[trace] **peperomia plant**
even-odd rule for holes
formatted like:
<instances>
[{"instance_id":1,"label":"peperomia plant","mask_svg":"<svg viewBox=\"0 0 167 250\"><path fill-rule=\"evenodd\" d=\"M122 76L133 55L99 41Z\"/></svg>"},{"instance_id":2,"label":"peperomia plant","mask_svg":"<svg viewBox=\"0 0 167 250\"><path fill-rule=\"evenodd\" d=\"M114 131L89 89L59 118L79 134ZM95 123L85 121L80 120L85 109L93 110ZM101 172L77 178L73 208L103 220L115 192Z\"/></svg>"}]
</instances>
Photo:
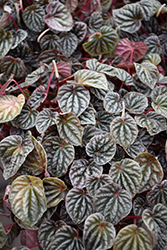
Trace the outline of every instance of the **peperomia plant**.
<instances>
[{"instance_id":1,"label":"peperomia plant","mask_svg":"<svg viewBox=\"0 0 167 250\"><path fill-rule=\"evenodd\" d=\"M130 1L62 0L58 1L44 0L40 1L32 0L0 0L0 168L3 178L9 182L2 195L0 193L0 216L12 217L13 223L9 225L0 224L0 249L5 250L26 250L37 247L41 250L147 250L167 250L167 120L167 57L167 7L162 1L154 0ZM12 242L20 234L20 246L12 248Z\"/></svg>"}]
</instances>

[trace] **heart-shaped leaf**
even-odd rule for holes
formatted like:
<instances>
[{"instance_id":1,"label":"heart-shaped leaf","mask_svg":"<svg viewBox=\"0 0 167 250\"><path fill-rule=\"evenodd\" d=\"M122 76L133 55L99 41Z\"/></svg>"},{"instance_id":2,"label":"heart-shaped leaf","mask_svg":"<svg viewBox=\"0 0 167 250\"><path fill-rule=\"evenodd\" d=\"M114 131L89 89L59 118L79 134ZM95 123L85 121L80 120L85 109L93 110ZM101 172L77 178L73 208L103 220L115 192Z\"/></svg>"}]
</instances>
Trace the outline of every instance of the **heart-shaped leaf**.
<instances>
[{"instance_id":1,"label":"heart-shaped leaf","mask_svg":"<svg viewBox=\"0 0 167 250\"><path fill-rule=\"evenodd\" d=\"M86 52L93 56L104 55L102 54L112 53L112 52L115 48L116 45L118 41L118 36L115 30L112 28L108 26L102 26L100 30L100 32L97 32L91 35L86 43L83 44L83 47Z\"/></svg>"},{"instance_id":2,"label":"heart-shaped leaf","mask_svg":"<svg viewBox=\"0 0 167 250\"><path fill-rule=\"evenodd\" d=\"M124 118L124 119L120 117L116 117L111 123L110 127L110 131L112 135L117 143L125 148L128 148L134 142L137 137L138 131L137 126L135 121L130 115L126 115Z\"/></svg>"},{"instance_id":3,"label":"heart-shaped leaf","mask_svg":"<svg viewBox=\"0 0 167 250\"><path fill-rule=\"evenodd\" d=\"M35 125L38 132L41 133L47 130L47 128L56 123L56 120L57 112L53 112L49 109L44 109L40 112L39 112L36 118L36 120Z\"/></svg>"},{"instance_id":4,"label":"heart-shaped leaf","mask_svg":"<svg viewBox=\"0 0 167 250\"><path fill-rule=\"evenodd\" d=\"M94 161L90 162L89 162L85 159L81 159L73 161L73 163L70 169L69 176L71 182L74 187L78 187L81 188L85 187L85 183L87 178L91 175L97 177L101 175L103 171L103 167L96 164Z\"/></svg>"},{"instance_id":5,"label":"heart-shaped leaf","mask_svg":"<svg viewBox=\"0 0 167 250\"><path fill-rule=\"evenodd\" d=\"M45 88L43 86L39 86L39 87L35 89L29 98L26 104L33 109L35 109L39 107L41 102L42 103L43 103L47 96L47 94Z\"/></svg>"},{"instance_id":6,"label":"heart-shaped leaf","mask_svg":"<svg viewBox=\"0 0 167 250\"><path fill-rule=\"evenodd\" d=\"M167 202L167 180L162 181L160 184L158 184L154 185L150 192L147 193L147 199L150 204L154 206L155 205L158 203L161 203L166 206Z\"/></svg>"},{"instance_id":7,"label":"heart-shaped leaf","mask_svg":"<svg viewBox=\"0 0 167 250\"><path fill-rule=\"evenodd\" d=\"M147 151L141 140L138 138L136 138L136 139L132 145L131 145L126 149L125 150L126 152L130 157L134 158L139 154L143 152Z\"/></svg>"},{"instance_id":8,"label":"heart-shaped leaf","mask_svg":"<svg viewBox=\"0 0 167 250\"><path fill-rule=\"evenodd\" d=\"M41 179L37 177L27 175L27 176L22 175L24 176L17 177L12 183L9 195L9 199L11 206L12 211L16 217L22 221L29 226L33 226L42 216L43 214L47 209L46 198L44 192L43 184Z\"/></svg>"},{"instance_id":9,"label":"heart-shaped leaf","mask_svg":"<svg viewBox=\"0 0 167 250\"><path fill-rule=\"evenodd\" d=\"M25 246L30 247L36 243L38 239L38 234L37 230L33 230L25 229L27 230L22 230L20 234L20 243Z\"/></svg>"},{"instance_id":10,"label":"heart-shaped leaf","mask_svg":"<svg viewBox=\"0 0 167 250\"><path fill-rule=\"evenodd\" d=\"M44 178L43 181L44 188L47 202L47 207L55 207L59 202L65 198L66 192L67 187L63 181L55 177L47 177L49 178Z\"/></svg>"},{"instance_id":11,"label":"heart-shaped leaf","mask_svg":"<svg viewBox=\"0 0 167 250\"><path fill-rule=\"evenodd\" d=\"M134 63L136 71L136 72L138 76L141 81L142 82L147 86L152 89L153 89L157 81L157 74L158 76L157 68L154 64L145 62L141 63L143 64Z\"/></svg>"},{"instance_id":12,"label":"heart-shaped leaf","mask_svg":"<svg viewBox=\"0 0 167 250\"><path fill-rule=\"evenodd\" d=\"M84 226L83 237L83 241L85 249L90 250L99 250L111 248L113 244L114 239L116 234L114 226L109 222L105 221L104 216L99 213L97 213L90 215L86 220Z\"/></svg>"},{"instance_id":13,"label":"heart-shaped leaf","mask_svg":"<svg viewBox=\"0 0 167 250\"><path fill-rule=\"evenodd\" d=\"M141 227L137 227L136 225L132 224L133 225L129 225L121 229L117 235L114 242L113 250L123 250L124 248L136 250L152 250L153 248L153 246L151 238L148 232Z\"/></svg>"},{"instance_id":14,"label":"heart-shaped leaf","mask_svg":"<svg viewBox=\"0 0 167 250\"><path fill-rule=\"evenodd\" d=\"M142 15L143 13L143 19L147 21L149 21L151 17L152 16L154 15L153 10L153 2L155 1L146 0L142 0L138 3L141 5Z\"/></svg>"},{"instance_id":15,"label":"heart-shaped leaf","mask_svg":"<svg viewBox=\"0 0 167 250\"><path fill-rule=\"evenodd\" d=\"M0 123L4 123L8 122L12 120L17 116L19 115L22 109L25 102L25 98L22 93L16 97L12 95L6 95L0 98Z\"/></svg>"},{"instance_id":16,"label":"heart-shaped leaf","mask_svg":"<svg viewBox=\"0 0 167 250\"><path fill-rule=\"evenodd\" d=\"M76 35L78 39L78 43L81 43L84 39L87 33L87 24L84 22L76 21L74 24L73 29L71 31Z\"/></svg>"},{"instance_id":17,"label":"heart-shaped leaf","mask_svg":"<svg viewBox=\"0 0 167 250\"><path fill-rule=\"evenodd\" d=\"M148 204L147 200L142 197L139 196L134 200L133 205L133 211L136 216L141 216L144 210L149 208L150 210L151 208L152 207Z\"/></svg>"},{"instance_id":18,"label":"heart-shaped leaf","mask_svg":"<svg viewBox=\"0 0 167 250\"><path fill-rule=\"evenodd\" d=\"M22 137L18 135L12 135L3 139L0 143L0 154L2 165L4 169L3 175L5 179L5 180L15 175L25 160L28 154L33 150L34 146L30 139L28 138L24 138L26 139L22 140Z\"/></svg>"},{"instance_id":19,"label":"heart-shaped leaf","mask_svg":"<svg viewBox=\"0 0 167 250\"><path fill-rule=\"evenodd\" d=\"M157 134L162 131L166 130L167 125L166 124L166 120L162 115L155 113L157 112L151 111L149 113L145 114L144 113L140 115L136 116L135 115L135 119L137 123L140 127L146 128L149 134L152 135L152 136Z\"/></svg>"},{"instance_id":20,"label":"heart-shaped leaf","mask_svg":"<svg viewBox=\"0 0 167 250\"><path fill-rule=\"evenodd\" d=\"M132 91L130 92L126 94L125 94L124 98L125 102L125 106L128 111L133 114L139 114L143 113L146 108L148 105L148 101L147 96L146 98L143 94Z\"/></svg>"},{"instance_id":21,"label":"heart-shaped leaf","mask_svg":"<svg viewBox=\"0 0 167 250\"><path fill-rule=\"evenodd\" d=\"M77 231L73 228L69 226L64 226L57 230L57 231L52 242L50 250L56 250L54 249L60 250L64 248L64 249L69 250L74 249L79 250L83 250L83 245L82 241L78 236L78 235Z\"/></svg>"},{"instance_id":22,"label":"heart-shaped leaf","mask_svg":"<svg viewBox=\"0 0 167 250\"><path fill-rule=\"evenodd\" d=\"M134 85L132 76L126 71L123 69L119 68L115 68L115 77L116 77L123 82L128 86L128 85L132 86Z\"/></svg>"},{"instance_id":23,"label":"heart-shaped leaf","mask_svg":"<svg viewBox=\"0 0 167 250\"><path fill-rule=\"evenodd\" d=\"M160 114L166 118L167 118L167 94L165 94L157 96L155 103L153 102L151 103L153 104L151 104L154 109L156 113Z\"/></svg>"},{"instance_id":24,"label":"heart-shaped leaf","mask_svg":"<svg viewBox=\"0 0 167 250\"><path fill-rule=\"evenodd\" d=\"M159 234L162 230L162 233L165 228L166 228L167 220L167 207L162 204L159 203L155 205L154 208L152 212L148 209L145 209L142 214L142 218L144 222L148 228L153 234L158 241Z\"/></svg>"},{"instance_id":25,"label":"heart-shaped leaf","mask_svg":"<svg viewBox=\"0 0 167 250\"><path fill-rule=\"evenodd\" d=\"M44 141L43 146L46 152L47 156L47 162L48 170L53 176L57 177L62 176L67 172L68 168L68 167L72 162L74 159L74 147L70 144L72 143L67 142L60 138L55 136L56 137L51 137L47 139Z\"/></svg>"},{"instance_id":26,"label":"heart-shaped leaf","mask_svg":"<svg viewBox=\"0 0 167 250\"><path fill-rule=\"evenodd\" d=\"M98 189L103 186L109 184L113 182L110 176L106 174L101 174L103 175L99 175L99 177L94 176L94 175L88 177L86 181L86 188L90 193L92 196L93 197L94 197Z\"/></svg>"},{"instance_id":27,"label":"heart-shaped leaf","mask_svg":"<svg viewBox=\"0 0 167 250\"><path fill-rule=\"evenodd\" d=\"M109 174L112 179L115 183L119 184L121 188L125 189L134 197L138 191L140 187L140 183L142 178L141 171L141 169L138 163L131 159L126 158L118 162L113 163L109 171Z\"/></svg>"},{"instance_id":28,"label":"heart-shaped leaf","mask_svg":"<svg viewBox=\"0 0 167 250\"><path fill-rule=\"evenodd\" d=\"M84 130L84 132L82 140L82 145L84 146L88 145L86 144L89 143L90 139L94 137L95 135L106 134L106 132L101 130L102 129L99 129L92 125L88 125Z\"/></svg>"},{"instance_id":29,"label":"heart-shaped leaf","mask_svg":"<svg viewBox=\"0 0 167 250\"><path fill-rule=\"evenodd\" d=\"M90 101L90 95L88 90L82 86L76 85L68 84L60 87L58 93L57 98L59 106L62 112L73 112L76 116L80 116L83 112L88 106Z\"/></svg>"},{"instance_id":30,"label":"heart-shaped leaf","mask_svg":"<svg viewBox=\"0 0 167 250\"><path fill-rule=\"evenodd\" d=\"M68 57L70 57L72 54L76 49L78 45L78 39L76 35L74 33L70 32L66 33L65 31L64 33L62 32L60 36L58 37L60 37L61 45L61 50L62 54Z\"/></svg>"},{"instance_id":31,"label":"heart-shaped leaf","mask_svg":"<svg viewBox=\"0 0 167 250\"><path fill-rule=\"evenodd\" d=\"M65 200L66 208L69 215L73 221L77 224L79 224L85 220L89 215L93 213L94 209L93 200L92 196L87 192L82 189L76 188L72 188L68 193Z\"/></svg>"},{"instance_id":32,"label":"heart-shaped leaf","mask_svg":"<svg viewBox=\"0 0 167 250\"><path fill-rule=\"evenodd\" d=\"M148 50L147 53L155 53L161 55L162 53L162 49L160 41L157 35L154 34L154 35L147 37L144 41L144 42L147 46Z\"/></svg>"},{"instance_id":33,"label":"heart-shaped leaf","mask_svg":"<svg viewBox=\"0 0 167 250\"><path fill-rule=\"evenodd\" d=\"M141 25L141 21L143 18L143 12L140 4L138 3L133 3L135 4L130 4L126 5L121 8L113 10L113 15L116 26L120 26L121 29L130 33L134 33L140 29Z\"/></svg>"},{"instance_id":34,"label":"heart-shaped leaf","mask_svg":"<svg viewBox=\"0 0 167 250\"><path fill-rule=\"evenodd\" d=\"M133 43L127 38L123 38L125 39L121 39L117 44L115 51L115 55L116 57L121 55L122 57L122 61L120 62L127 62L131 63L136 62L142 59L146 53L147 51L147 46L146 44L142 42L137 42Z\"/></svg>"},{"instance_id":35,"label":"heart-shaped leaf","mask_svg":"<svg viewBox=\"0 0 167 250\"><path fill-rule=\"evenodd\" d=\"M151 93L151 97L154 103L155 102L156 104L156 100L158 96L167 94L167 87L165 86L156 86Z\"/></svg>"},{"instance_id":36,"label":"heart-shaped leaf","mask_svg":"<svg viewBox=\"0 0 167 250\"><path fill-rule=\"evenodd\" d=\"M132 206L132 202L131 197L127 191L123 189L121 189L119 185L115 183L110 184L102 186L96 193L94 199L96 211L104 215L105 219L109 222L116 224L130 213ZM124 204L124 206L121 205Z\"/></svg>"},{"instance_id":37,"label":"heart-shaped leaf","mask_svg":"<svg viewBox=\"0 0 167 250\"><path fill-rule=\"evenodd\" d=\"M114 77L115 75L115 68L112 66L98 62L97 59L89 59L91 60L87 60L86 63L86 67L93 71L95 71L103 73L108 75L109 76Z\"/></svg>"},{"instance_id":38,"label":"heart-shaped leaf","mask_svg":"<svg viewBox=\"0 0 167 250\"><path fill-rule=\"evenodd\" d=\"M62 221L56 221L56 222L52 220L47 220L45 221L41 224L39 229L38 232L39 242L42 248L46 250L50 250L52 243L53 238L54 240L54 236L57 230L63 226L67 225L61 220Z\"/></svg>"},{"instance_id":39,"label":"heart-shaped leaf","mask_svg":"<svg viewBox=\"0 0 167 250\"><path fill-rule=\"evenodd\" d=\"M161 60L161 58L159 54L154 53L150 53L146 55L144 59L146 61L147 60L154 64L156 66L160 64Z\"/></svg>"},{"instance_id":40,"label":"heart-shaped leaf","mask_svg":"<svg viewBox=\"0 0 167 250\"><path fill-rule=\"evenodd\" d=\"M47 168L47 158L46 153L42 145L31 135L30 134L29 139L32 141L34 148L28 155L25 160L19 171L20 172L29 170L28 171L28 173L32 175L40 175L40 174L45 172Z\"/></svg>"},{"instance_id":41,"label":"heart-shaped leaf","mask_svg":"<svg viewBox=\"0 0 167 250\"><path fill-rule=\"evenodd\" d=\"M121 98L119 94L115 92L108 91L106 95L105 96L103 104L104 102L104 106L105 110L112 114L119 114L122 110L122 102Z\"/></svg>"},{"instance_id":42,"label":"heart-shaped leaf","mask_svg":"<svg viewBox=\"0 0 167 250\"><path fill-rule=\"evenodd\" d=\"M7 76L10 76L12 73L17 78L23 77L25 73L26 68L24 62L19 58L15 58L11 56L6 56L5 58L4 56L0 62L0 66L2 70L3 71L4 71Z\"/></svg>"},{"instance_id":43,"label":"heart-shaped leaf","mask_svg":"<svg viewBox=\"0 0 167 250\"><path fill-rule=\"evenodd\" d=\"M7 237L7 235L3 226L2 222L0 222L0 247L1 249L4 245L6 241Z\"/></svg>"},{"instance_id":44,"label":"heart-shaped leaf","mask_svg":"<svg viewBox=\"0 0 167 250\"><path fill-rule=\"evenodd\" d=\"M20 43L26 38L28 34L27 31L26 31L22 29L18 29L17 31L12 30L13 39L13 43L11 49L15 49L18 45Z\"/></svg>"},{"instance_id":45,"label":"heart-shaped leaf","mask_svg":"<svg viewBox=\"0 0 167 250\"><path fill-rule=\"evenodd\" d=\"M66 140L76 146L81 145L81 142L83 133L83 129L79 122L79 120L74 113L70 112L69 113L63 114L58 114L56 118L56 123L58 131L61 137L65 140Z\"/></svg>"},{"instance_id":46,"label":"heart-shaped leaf","mask_svg":"<svg viewBox=\"0 0 167 250\"><path fill-rule=\"evenodd\" d=\"M48 34L50 35L46 35L41 38L40 42L40 46L43 51L48 50L56 49L60 51L61 49L61 42L59 36L58 36L54 34Z\"/></svg>"},{"instance_id":47,"label":"heart-shaped leaf","mask_svg":"<svg viewBox=\"0 0 167 250\"><path fill-rule=\"evenodd\" d=\"M150 154L148 153L140 153L135 159L136 162L140 165L142 174L142 179L140 185L139 193L146 191L150 189L156 184L161 182L163 178L163 170L158 160Z\"/></svg>"},{"instance_id":48,"label":"heart-shaped leaf","mask_svg":"<svg viewBox=\"0 0 167 250\"><path fill-rule=\"evenodd\" d=\"M106 90L108 89L108 85L107 80L104 74L89 70L85 69L81 70L78 70L74 75L75 82L72 82L72 83L85 86L97 88Z\"/></svg>"},{"instance_id":49,"label":"heart-shaped leaf","mask_svg":"<svg viewBox=\"0 0 167 250\"><path fill-rule=\"evenodd\" d=\"M115 143L111 137L107 135L96 135L98 136L94 136L86 146L86 152L90 157L94 157L94 161L99 165L103 165L110 161L113 157L115 155L116 147Z\"/></svg>"},{"instance_id":50,"label":"heart-shaped leaf","mask_svg":"<svg viewBox=\"0 0 167 250\"><path fill-rule=\"evenodd\" d=\"M5 57L6 54L8 53L12 46L13 41L13 37L11 33L11 32L3 30L5 29L0 28L0 47L1 49L0 60Z\"/></svg>"},{"instance_id":51,"label":"heart-shaped leaf","mask_svg":"<svg viewBox=\"0 0 167 250\"><path fill-rule=\"evenodd\" d=\"M31 109L28 105L24 105L24 106L20 114L13 120L12 121L13 126L18 127L24 130L24 129L26 130L35 126L35 121L38 114L38 111Z\"/></svg>"},{"instance_id":52,"label":"heart-shaped leaf","mask_svg":"<svg viewBox=\"0 0 167 250\"><path fill-rule=\"evenodd\" d=\"M95 110L92 105L89 105L85 110L79 117L80 124L83 125L94 124L96 123L95 116Z\"/></svg>"},{"instance_id":53,"label":"heart-shaped leaf","mask_svg":"<svg viewBox=\"0 0 167 250\"><path fill-rule=\"evenodd\" d=\"M58 71L59 75L60 75L64 78L66 78L70 76L71 76L71 69L68 63L61 61L56 64Z\"/></svg>"},{"instance_id":54,"label":"heart-shaped leaf","mask_svg":"<svg viewBox=\"0 0 167 250\"><path fill-rule=\"evenodd\" d=\"M40 75L44 72L45 68L45 66L43 65L41 66L34 71L33 71L29 74L26 76L25 83L31 85L37 81L40 77Z\"/></svg>"},{"instance_id":55,"label":"heart-shaped leaf","mask_svg":"<svg viewBox=\"0 0 167 250\"><path fill-rule=\"evenodd\" d=\"M72 29L73 25L73 21L72 17L70 13L67 9L65 5L57 1L55 1L49 3L46 9L47 15L45 15L44 20L47 25L51 28L58 31L68 31Z\"/></svg>"},{"instance_id":56,"label":"heart-shaped leaf","mask_svg":"<svg viewBox=\"0 0 167 250\"><path fill-rule=\"evenodd\" d=\"M35 32L41 32L44 28L45 24L43 20L43 18L45 14L44 8L38 4L32 4L24 9L22 16L24 22L27 27L31 30Z\"/></svg>"}]
</instances>

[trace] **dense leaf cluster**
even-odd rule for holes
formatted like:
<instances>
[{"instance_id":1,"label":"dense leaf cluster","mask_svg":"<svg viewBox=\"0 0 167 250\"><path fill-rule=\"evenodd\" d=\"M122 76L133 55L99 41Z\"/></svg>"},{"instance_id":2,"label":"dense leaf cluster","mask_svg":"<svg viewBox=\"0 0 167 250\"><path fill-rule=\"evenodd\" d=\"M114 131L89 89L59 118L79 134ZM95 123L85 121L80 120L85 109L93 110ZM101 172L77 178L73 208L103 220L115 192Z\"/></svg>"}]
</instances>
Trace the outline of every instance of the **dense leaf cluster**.
<instances>
[{"instance_id":1,"label":"dense leaf cluster","mask_svg":"<svg viewBox=\"0 0 167 250\"><path fill-rule=\"evenodd\" d=\"M167 246L167 157L167 75L167 7L158 0L124 1L114 1L106 0L96 1L62 0L58 1L46 0L39 1L33 0L0 0L0 163L0 170L5 180L10 181L4 191L4 195L0 194L0 216L12 217L13 223L6 228L0 221L0 249L5 250L26 250L36 246L44 250L110 250L165 250ZM12 248L12 242L20 234L20 246ZM5 206L9 209L9 214L6 214Z\"/></svg>"}]
</instances>

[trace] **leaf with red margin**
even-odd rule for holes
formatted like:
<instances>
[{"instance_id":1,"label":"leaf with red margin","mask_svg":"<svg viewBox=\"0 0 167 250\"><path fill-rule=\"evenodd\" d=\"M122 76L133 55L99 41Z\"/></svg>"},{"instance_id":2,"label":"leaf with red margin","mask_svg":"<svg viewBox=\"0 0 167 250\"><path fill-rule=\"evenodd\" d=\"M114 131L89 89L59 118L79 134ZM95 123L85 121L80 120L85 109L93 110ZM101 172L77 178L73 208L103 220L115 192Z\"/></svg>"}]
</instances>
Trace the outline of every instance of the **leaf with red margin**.
<instances>
[{"instance_id":1,"label":"leaf with red margin","mask_svg":"<svg viewBox=\"0 0 167 250\"><path fill-rule=\"evenodd\" d=\"M122 61L120 62L126 62L131 63L136 62L143 58L147 51L147 45L145 43L141 42L132 43L128 38L123 38L125 39L121 39L118 43L115 50L115 57L119 56L120 54L122 57Z\"/></svg>"}]
</instances>

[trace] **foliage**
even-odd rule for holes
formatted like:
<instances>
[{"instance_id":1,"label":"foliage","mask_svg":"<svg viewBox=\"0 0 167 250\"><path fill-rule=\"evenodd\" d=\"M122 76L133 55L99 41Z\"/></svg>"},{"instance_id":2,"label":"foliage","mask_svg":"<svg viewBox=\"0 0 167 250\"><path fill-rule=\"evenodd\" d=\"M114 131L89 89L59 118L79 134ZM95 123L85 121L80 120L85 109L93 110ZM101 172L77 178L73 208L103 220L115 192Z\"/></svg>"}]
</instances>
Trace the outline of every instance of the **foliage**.
<instances>
[{"instance_id":1,"label":"foliage","mask_svg":"<svg viewBox=\"0 0 167 250\"><path fill-rule=\"evenodd\" d=\"M0 171L7 184L4 194L0 194L0 216L11 217L13 224L4 226L0 221L0 249L5 250L27 250L37 246L41 250L140 250L167 250L167 97L167 18L167 8L162 0L136 0L112 1L106 0L96 1L61 0L57 1L51 0L0 0ZM12 248L12 242L20 234L20 246Z\"/></svg>"}]
</instances>

